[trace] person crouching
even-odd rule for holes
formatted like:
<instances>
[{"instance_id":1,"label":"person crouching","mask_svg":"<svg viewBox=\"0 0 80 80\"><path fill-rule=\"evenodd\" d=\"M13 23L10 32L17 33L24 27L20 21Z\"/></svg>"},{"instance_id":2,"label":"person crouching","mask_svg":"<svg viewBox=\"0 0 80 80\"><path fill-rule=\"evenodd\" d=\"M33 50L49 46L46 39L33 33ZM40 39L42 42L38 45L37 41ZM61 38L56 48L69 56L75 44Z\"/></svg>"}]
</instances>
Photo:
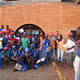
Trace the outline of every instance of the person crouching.
<instances>
[{"instance_id":1,"label":"person crouching","mask_svg":"<svg viewBox=\"0 0 80 80\"><path fill-rule=\"evenodd\" d=\"M23 71L23 72L28 70L31 69L35 68L36 70L38 67L38 65L34 64L34 63L33 59L31 55L29 55L30 51L30 49L29 48L25 48L25 54L24 55L19 57L17 60L17 64L22 66L21 69L17 69L17 67L15 67L15 71L16 69L19 70Z\"/></svg>"},{"instance_id":2,"label":"person crouching","mask_svg":"<svg viewBox=\"0 0 80 80\"><path fill-rule=\"evenodd\" d=\"M16 48L15 44L13 47L12 45L12 50L10 56L11 61L17 62L17 58L21 55L20 50Z\"/></svg>"}]
</instances>

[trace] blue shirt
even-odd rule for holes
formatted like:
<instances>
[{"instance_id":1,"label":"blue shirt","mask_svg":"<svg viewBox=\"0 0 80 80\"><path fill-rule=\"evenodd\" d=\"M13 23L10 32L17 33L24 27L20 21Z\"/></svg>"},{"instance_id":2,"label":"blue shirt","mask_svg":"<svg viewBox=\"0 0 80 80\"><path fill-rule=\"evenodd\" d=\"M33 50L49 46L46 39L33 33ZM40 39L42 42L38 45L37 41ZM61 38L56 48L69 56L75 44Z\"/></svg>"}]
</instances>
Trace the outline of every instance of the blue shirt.
<instances>
[{"instance_id":1,"label":"blue shirt","mask_svg":"<svg viewBox=\"0 0 80 80\"><path fill-rule=\"evenodd\" d=\"M36 38L31 38L30 40L30 44L31 43L39 40ZM35 49L37 47L37 43L35 43Z\"/></svg>"},{"instance_id":2,"label":"blue shirt","mask_svg":"<svg viewBox=\"0 0 80 80\"><path fill-rule=\"evenodd\" d=\"M21 54L19 50L17 48L16 52L13 51L12 49L11 54L11 56L15 56L15 53L17 54L16 55L18 58Z\"/></svg>"},{"instance_id":3,"label":"blue shirt","mask_svg":"<svg viewBox=\"0 0 80 80\"><path fill-rule=\"evenodd\" d=\"M80 57L80 47L78 47L77 52L77 56ZM78 43L80 44L80 39Z\"/></svg>"}]
</instances>

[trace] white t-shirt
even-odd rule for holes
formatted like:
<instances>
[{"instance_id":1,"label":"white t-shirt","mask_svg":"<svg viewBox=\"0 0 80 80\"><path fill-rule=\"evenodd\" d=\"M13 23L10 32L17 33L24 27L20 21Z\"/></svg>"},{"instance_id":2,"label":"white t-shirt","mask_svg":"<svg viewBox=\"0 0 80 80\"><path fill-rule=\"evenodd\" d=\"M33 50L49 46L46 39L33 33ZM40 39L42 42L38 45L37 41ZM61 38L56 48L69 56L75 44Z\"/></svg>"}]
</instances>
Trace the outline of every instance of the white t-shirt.
<instances>
[{"instance_id":1,"label":"white t-shirt","mask_svg":"<svg viewBox=\"0 0 80 80\"><path fill-rule=\"evenodd\" d=\"M75 46L75 44L72 40L68 39L66 46L67 44L67 48L71 48L71 47ZM74 48L73 48L69 50L69 53L74 52Z\"/></svg>"},{"instance_id":2,"label":"white t-shirt","mask_svg":"<svg viewBox=\"0 0 80 80\"><path fill-rule=\"evenodd\" d=\"M4 48L3 47L2 44L3 38L2 36L0 39L0 49Z\"/></svg>"}]
</instances>

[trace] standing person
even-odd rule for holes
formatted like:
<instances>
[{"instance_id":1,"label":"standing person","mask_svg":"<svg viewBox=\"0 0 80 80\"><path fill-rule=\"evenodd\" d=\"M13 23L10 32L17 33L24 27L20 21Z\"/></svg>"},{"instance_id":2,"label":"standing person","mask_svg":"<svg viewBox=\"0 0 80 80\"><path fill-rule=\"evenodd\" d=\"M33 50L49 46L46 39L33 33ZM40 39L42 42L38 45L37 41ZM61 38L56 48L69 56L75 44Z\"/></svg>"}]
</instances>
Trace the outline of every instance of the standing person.
<instances>
[{"instance_id":1,"label":"standing person","mask_svg":"<svg viewBox=\"0 0 80 80\"><path fill-rule=\"evenodd\" d=\"M50 53L51 49L50 42L50 38L48 34L45 34L46 46L47 59L49 62L50 58Z\"/></svg>"},{"instance_id":2,"label":"standing person","mask_svg":"<svg viewBox=\"0 0 80 80\"><path fill-rule=\"evenodd\" d=\"M63 46L63 37L60 35L57 41L57 49L58 47L57 52L58 52L57 59L58 63L59 61L63 62L63 57L64 53Z\"/></svg>"},{"instance_id":3,"label":"standing person","mask_svg":"<svg viewBox=\"0 0 80 80\"><path fill-rule=\"evenodd\" d=\"M36 49L37 47L37 51L39 54L40 42L40 37L38 33L37 32L35 38L37 38Z\"/></svg>"},{"instance_id":4,"label":"standing person","mask_svg":"<svg viewBox=\"0 0 80 80\"><path fill-rule=\"evenodd\" d=\"M78 38L79 40L75 41L77 40L73 40L77 46L78 47L77 52L74 63L75 73L75 80L80 80L80 37ZM79 35L80 36L80 26L76 29L77 35Z\"/></svg>"},{"instance_id":5,"label":"standing person","mask_svg":"<svg viewBox=\"0 0 80 80\"><path fill-rule=\"evenodd\" d=\"M57 54L57 39L58 41L60 36L63 37L61 33L60 35L60 33L57 29L56 33L56 37L55 48Z\"/></svg>"},{"instance_id":6,"label":"standing person","mask_svg":"<svg viewBox=\"0 0 80 80\"><path fill-rule=\"evenodd\" d=\"M48 53L48 50L46 50L48 46L48 34L45 34L45 38L43 40L41 49L39 54L40 60L41 58L45 58L45 60L43 62L45 65L48 61L49 57L47 53Z\"/></svg>"},{"instance_id":7,"label":"standing person","mask_svg":"<svg viewBox=\"0 0 80 80\"><path fill-rule=\"evenodd\" d=\"M21 36L19 32L16 34L16 37L17 41L18 41L16 45L17 47L17 49L19 49L21 45Z\"/></svg>"},{"instance_id":8,"label":"standing person","mask_svg":"<svg viewBox=\"0 0 80 80\"><path fill-rule=\"evenodd\" d=\"M6 24L6 30L10 29L9 28L8 24L7 26Z\"/></svg>"},{"instance_id":9,"label":"standing person","mask_svg":"<svg viewBox=\"0 0 80 80\"><path fill-rule=\"evenodd\" d=\"M27 37L29 40L32 38L31 32L30 31Z\"/></svg>"},{"instance_id":10,"label":"standing person","mask_svg":"<svg viewBox=\"0 0 80 80\"><path fill-rule=\"evenodd\" d=\"M56 40L58 40L59 36L60 35L58 29L56 32Z\"/></svg>"},{"instance_id":11,"label":"standing person","mask_svg":"<svg viewBox=\"0 0 80 80\"><path fill-rule=\"evenodd\" d=\"M56 34L52 33L50 35L50 41L51 49L51 53L52 55L50 56L53 56L53 61L56 62L56 57L55 46L55 42L56 38L55 40L55 35Z\"/></svg>"},{"instance_id":12,"label":"standing person","mask_svg":"<svg viewBox=\"0 0 80 80\"><path fill-rule=\"evenodd\" d=\"M35 34L36 33L32 33L32 38L30 40L30 44L34 43L35 44L35 48L37 48L37 44L38 40Z\"/></svg>"},{"instance_id":13,"label":"standing person","mask_svg":"<svg viewBox=\"0 0 80 80\"><path fill-rule=\"evenodd\" d=\"M22 49L28 48L30 42L28 38L26 36L26 32L23 32L23 38L21 39Z\"/></svg>"},{"instance_id":14,"label":"standing person","mask_svg":"<svg viewBox=\"0 0 80 80\"><path fill-rule=\"evenodd\" d=\"M2 26L1 24L1 28L4 33L5 31L3 24Z\"/></svg>"},{"instance_id":15,"label":"standing person","mask_svg":"<svg viewBox=\"0 0 80 80\"><path fill-rule=\"evenodd\" d=\"M41 50L43 39L43 35L41 31L40 34L40 46L39 50Z\"/></svg>"},{"instance_id":16,"label":"standing person","mask_svg":"<svg viewBox=\"0 0 80 80\"><path fill-rule=\"evenodd\" d=\"M71 69L73 66L73 56L74 52L75 44L71 39L72 35L73 36L72 32L69 32L68 35L67 47L68 53L68 57L67 62L68 60L68 65Z\"/></svg>"},{"instance_id":17,"label":"standing person","mask_svg":"<svg viewBox=\"0 0 80 80\"><path fill-rule=\"evenodd\" d=\"M8 46L9 54L10 52L11 54L12 46L17 44L17 40L18 39L14 38L14 36L12 32L11 35L8 39Z\"/></svg>"},{"instance_id":18,"label":"standing person","mask_svg":"<svg viewBox=\"0 0 80 80\"><path fill-rule=\"evenodd\" d=\"M0 68L2 68L2 53L1 55L3 48L3 40L2 31L0 31Z\"/></svg>"},{"instance_id":19,"label":"standing person","mask_svg":"<svg viewBox=\"0 0 80 80\"><path fill-rule=\"evenodd\" d=\"M4 44L2 33L2 31L0 31L0 51L2 51L3 47L3 42Z\"/></svg>"}]
</instances>

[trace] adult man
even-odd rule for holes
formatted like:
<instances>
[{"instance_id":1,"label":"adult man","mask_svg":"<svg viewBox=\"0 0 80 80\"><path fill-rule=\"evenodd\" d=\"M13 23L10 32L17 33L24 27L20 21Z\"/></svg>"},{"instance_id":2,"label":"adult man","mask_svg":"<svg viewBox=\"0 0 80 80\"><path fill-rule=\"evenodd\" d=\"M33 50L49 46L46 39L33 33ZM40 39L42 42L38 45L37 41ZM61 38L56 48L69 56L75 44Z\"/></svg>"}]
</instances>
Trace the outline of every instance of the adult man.
<instances>
[{"instance_id":1,"label":"adult man","mask_svg":"<svg viewBox=\"0 0 80 80\"><path fill-rule=\"evenodd\" d=\"M68 40L66 44L67 45L68 55L68 61L67 59L68 63L68 65L71 69L73 66L73 56L74 52L75 44L71 39L71 38L73 35L72 31L71 33L70 31L68 34Z\"/></svg>"},{"instance_id":2,"label":"adult man","mask_svg":"<svg viewBox=\"0 0 80 80\"><path fill-rule=\"evenodd\" d=\"M26 36L26 32L23 33L23 38L21 40L22 45L22 49L28 48L28 46L30 42L28 38Z\"/></svg>"},{"instance_id":3,"label":"adult man","mask_svg":"<svg viewBox=\"0 0 80 80\"><path fill-rule=\"evenodd\" d=\"M17 42L18 42L16 38L15 39L14 34L13 31L8 39L8 45L9 53L11 53L12 47L14 44L15 46Z\"/></svg>"},{"instance_id":4,"label":"adult man","mask_svg":"<svg viewBox=\"0 0 80 80\"><path fill-rule=\"evenodd\" d=\"M38 40L35 34L36 33L32 33L32 38L30 40L30 44L34 43L35 44L35 48L37 48L37 44Z\"/></svg>"},{"instance_id":5,"label":"adult man","mask_svg":"<svg viewBox=\"0 0 80 80\"><path fill-rule=\"evenodd\" d=\"M54 33L51 33L50 35L50 39L51 51L51 56L53 56L53 61L56 62L56 55L55 48L55 44L56 38Z\"/></svg>"},{"instance_id":6,"label":"adult man","mask_svg":"<svg viewBox=\"0 0 80 80\"><path fill-rule=\"evenodd\" d=\"M77 40L73 40L77 46L78 47L77 52L77 53L74 64L75 72L75 80L80 80L80 38L79 36L79 40L75 41ZM80 35L80 26L75 30L77 31L77 35Z\"/></svg>"}]
</instances>

